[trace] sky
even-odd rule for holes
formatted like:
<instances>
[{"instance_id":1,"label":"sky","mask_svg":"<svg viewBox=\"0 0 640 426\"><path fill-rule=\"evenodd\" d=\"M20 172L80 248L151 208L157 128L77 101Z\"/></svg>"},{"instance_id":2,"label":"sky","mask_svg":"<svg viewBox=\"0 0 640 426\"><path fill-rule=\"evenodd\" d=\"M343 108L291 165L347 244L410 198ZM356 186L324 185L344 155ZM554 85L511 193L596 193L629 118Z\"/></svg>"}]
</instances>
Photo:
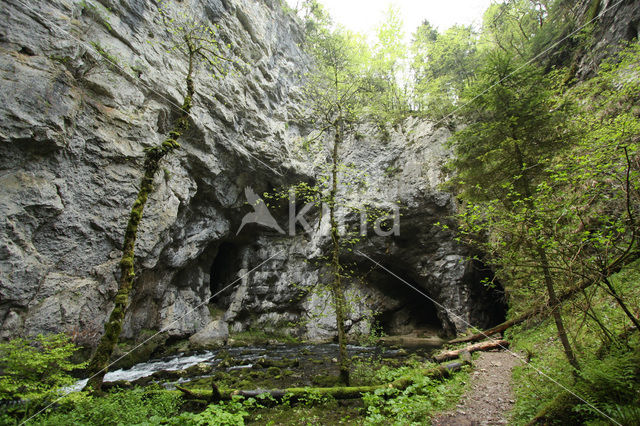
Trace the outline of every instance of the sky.
<instances>
[{"instance_id":1,"label":"sky","mask_svg":"<svg viewBox=\"0 0 640 426\"><path fill-rule=\"evenodd\" d=\"M483 14L492 0L318 0L325 5L334 19L350 30L372 36L374 28L382 21L385 10L392 4L399 8L404 24L405 35L408 39L422 21L426 19L433 25L442 31L456 24L476 24L480 26ZM302 3L302 0L287 0L290 5L295 8L298 2Z\"/></svg>"}]
</instances>

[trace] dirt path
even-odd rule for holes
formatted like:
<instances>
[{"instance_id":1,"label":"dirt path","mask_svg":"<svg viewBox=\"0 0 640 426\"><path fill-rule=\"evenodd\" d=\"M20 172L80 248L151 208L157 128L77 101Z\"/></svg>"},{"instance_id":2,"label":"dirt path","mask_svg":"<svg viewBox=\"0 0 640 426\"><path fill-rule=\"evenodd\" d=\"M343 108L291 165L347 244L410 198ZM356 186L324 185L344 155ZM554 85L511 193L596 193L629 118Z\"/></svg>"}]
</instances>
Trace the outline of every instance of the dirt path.
<instances>
[{"instance_id":1,"label":"dirt path","mask_svg":"<svg viewBox=\"0 0 640 426\"><path fill-rule=\"evenodd\" d=\"M513 408L514 398L511 386L511 369L520 363L511 353L503 351L495 352L483 352L474 363L475 368L470 377L470 385L454 411L442 414L432 420L433 426L472 426L508 424L508 412Z\"/></svg>"}]
</instances>

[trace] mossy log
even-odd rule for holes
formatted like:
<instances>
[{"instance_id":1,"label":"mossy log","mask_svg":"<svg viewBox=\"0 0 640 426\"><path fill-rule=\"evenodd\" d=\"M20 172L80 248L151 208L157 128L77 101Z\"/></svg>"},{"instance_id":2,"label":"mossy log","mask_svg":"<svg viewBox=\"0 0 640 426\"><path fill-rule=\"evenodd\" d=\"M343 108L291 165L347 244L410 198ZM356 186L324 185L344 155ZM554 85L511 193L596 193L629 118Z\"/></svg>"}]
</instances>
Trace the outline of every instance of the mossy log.
<instances>
[{"instance_id":1,"label":"mossy log","mask_svg":"<svg viewBox=\"0 0 640 426\"><path fill-rule=\"evenodd\" d=\"M249 398L267 394L276 400L281 401L286 396L288 400L297 400L306 396L323 396L341 400L361 398L364 394L373 392L379 389L393 389L404 390L414 383L414 377L403 377L386 384L363 386L343 386L323 388L315 388L311 387L268 390L219 390L219 400L229 400L235 396ZM468 364L467 362L452 362L447 364L420 371L421 376L437 379L444 379L449 377L454 372L458 371L464 366ZM215 401L210 390L191 390L178 386L176 388L184 393L187 398L196 399L203 399Z\"/></svg>"},{"instance_id":2,"label":"mossy log","mask_svg":"<svg viewBox=\"0 0 640 426\"><path fill-rule=\"evenodd\" d=\"M462 349L446 351L439 354L434 357L435 361L441 362L465 356L474 352L481 351L486 351L496 349L501 349L508 348L509 342L505 340L491 340L493 341L483 342L468 346Z\"/></svg>"}]
</instances>

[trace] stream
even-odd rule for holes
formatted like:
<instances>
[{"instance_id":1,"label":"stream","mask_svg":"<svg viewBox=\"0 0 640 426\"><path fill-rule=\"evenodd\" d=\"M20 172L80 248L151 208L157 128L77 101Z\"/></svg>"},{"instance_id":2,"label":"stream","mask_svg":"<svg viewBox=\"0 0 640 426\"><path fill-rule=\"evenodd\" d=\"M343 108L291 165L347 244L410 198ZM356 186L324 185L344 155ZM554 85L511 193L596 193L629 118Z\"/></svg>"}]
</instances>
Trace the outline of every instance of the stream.
<instances>
[{"instance_id":1,"label":"stream","mask_svg":"<svg viewBox=\"0 0 640 426\"><path fill-rule=\"evenodd\" d=\"M338 353L338 344L276 344L275 345L230 347L190 354L181 353L167 358L155 359L134 365L130 368L110 371L104 377L104 383L113 383L140 382L145 379L143 385L154 382L161 383L164 387L171 388L177 383L182 383L213 376L217 373L233 374L237 370L253 370L277 365L295 370L290 373L293 377L299 378L302 385L311 384L309 379L316 374L329 372L337 368L336 358ZM389 359L402 359L414 354L424 357L428 354L420 350L390 348L383 346L364 346L348 345L349 356L356 359L365 360L375 357L383 357ZM87 384L87 378L66 389L74 391L82 389Z\"/></svg>"}]
</instances>

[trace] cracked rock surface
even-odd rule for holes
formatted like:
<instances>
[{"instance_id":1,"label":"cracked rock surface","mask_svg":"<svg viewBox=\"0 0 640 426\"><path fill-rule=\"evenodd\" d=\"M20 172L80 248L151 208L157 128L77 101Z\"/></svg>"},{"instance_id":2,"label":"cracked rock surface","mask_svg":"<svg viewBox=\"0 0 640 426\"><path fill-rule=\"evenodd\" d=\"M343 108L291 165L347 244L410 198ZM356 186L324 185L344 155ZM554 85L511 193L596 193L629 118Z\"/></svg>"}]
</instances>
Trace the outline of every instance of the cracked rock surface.
<instances>
[{"instance_id":1,"label":"cracked rock surface","mask_svg":"<svg viewBox=\"0 0 640 426\"><path fill-rule=\"evenodd\" d=\"M178 56L168 56L161 46L171 43L171 34L164 29L154 0L69 0L4 0L0 17L0 209L0 338L45 332L68 332L83 344L94 344L112 307L124 228L141 177L144 149L161 143L177 114L175 105L181 105L187 64ZM298 21L282 10L277 0L207 0L170 3L220 27L220 39L230 46L224 53L237 61L226 78L214 79L203 70L198 71L191 127L180 148L163 163L141 223L136 244L137 287L125 321L123 338L135 339L149 330L166 330L167 337L207 341L226 338L229 333L253 329L282 332L311 340L329 340L336 334L327 294L313 290L326 279L326 273L316 263L327 243L316 215L310 215L313 231L289 236L254 224L237 233L242 217L252 209L246 204L245 187L251 187L256 194L318 177L318 163L305 151L302 139L310 127L298 118L305 107L302 88L304 71L312 65L299 46L303 35ZM376 315L396 331L415 328L430 320L449 333L466 329L469 323L481 327L495 321L498 297L481 286L482 267L466 260L469 251L454 241L455 234L434 224L449 222L457 207L455 199L437 187L447 178L442 168L450 154L445 146L451 130L413 118L385 131L365 123L343 147L345 161L368 174L368 184L349 199L380 207L403 206L400 236L367 238L358 248L430 296L419 303L405 285L364 258L350 258L365 277L346 284L351 302L348 325L351 334L368 333ZM273 212L277 221L286 229L287 208ZM208 300L231 283L230 289Z\"/></svg>"}]
</instances>

